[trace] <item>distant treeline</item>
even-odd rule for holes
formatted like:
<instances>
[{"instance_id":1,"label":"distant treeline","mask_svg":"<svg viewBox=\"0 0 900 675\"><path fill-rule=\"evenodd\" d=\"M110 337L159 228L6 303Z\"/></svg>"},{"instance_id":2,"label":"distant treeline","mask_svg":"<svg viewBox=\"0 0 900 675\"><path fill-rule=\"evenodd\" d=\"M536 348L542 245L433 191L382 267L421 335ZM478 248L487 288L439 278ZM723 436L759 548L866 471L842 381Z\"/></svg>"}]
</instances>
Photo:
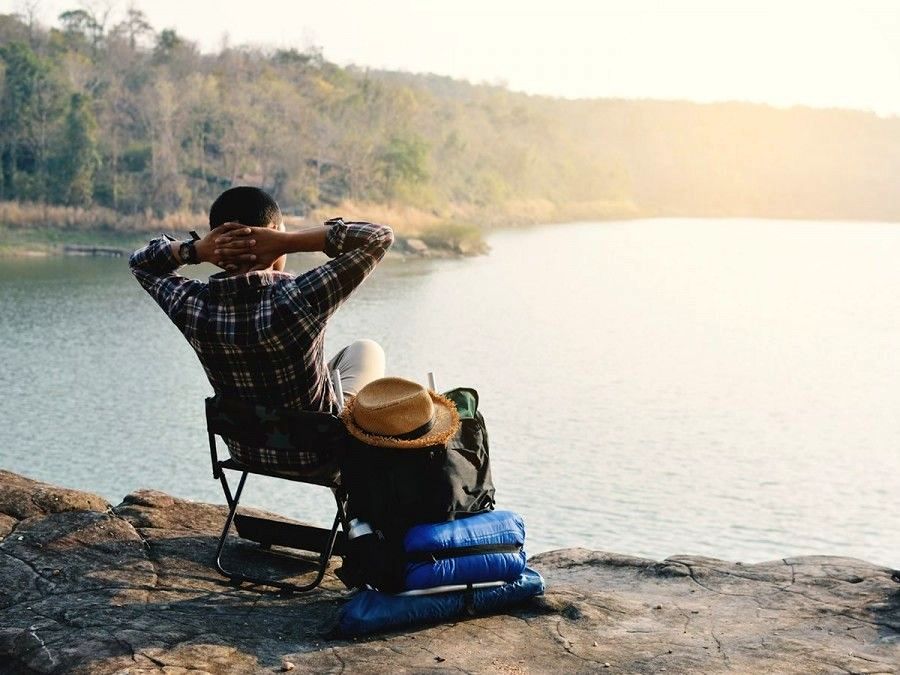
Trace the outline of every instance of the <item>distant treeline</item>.
<instances>
[{"instance_id":1,"label":"distant treeline","mask_svg":"<svg viewBox=\"0 0 900 675\"><path fill-rule=\"evenodd\" d=\"M900 193L893 185L900 166L900 121L864 113L802 109L780 110L758 105L606 100L570 101L513 93L501 87L469 84L444 77L343 68L324 60L320 52L227 47L208 55L171 29L155 31L138 8L130 8L118 22L80 8L60 14L60 28L48 29L16 15L0 15L0 201L92 208L133 216L127 222L205 211L216 194L233 184L252 183L268 189L288 212L299 215L349 204L393 204L438 223L499 212L508 223L520 209L524 220L628 214L878 218L900 219Z\"/></svg>"},{"instance_id":2,"label":"distant treeline","mask_svg":"<svg viewBox=\"0 0 900 675\"><path fill-rule=\"evenodd\" d=\"M81 8L60 15L61 29L45 29L13 16L0 16L0 56L3 96L0 105L0 200L105 207L125 214L151 211L155 218L174 211L203 212L220 191L239 182L264 186L290 212L302 215L317 207L353 203L399 203L434 212L455 203L488 207L514 199L546 199L557 203L627 199L627 178L620 167L596 160L566 128L556 129L551 120L531 109L528 100L499 88L467 87L463 95L445 95L425 78L404 81L356 69L341 68L324 60L319 51L228 48L207 56L170 28L156 33L139 10L133 8L115 25Z\"/></svg>"}]
</instances>

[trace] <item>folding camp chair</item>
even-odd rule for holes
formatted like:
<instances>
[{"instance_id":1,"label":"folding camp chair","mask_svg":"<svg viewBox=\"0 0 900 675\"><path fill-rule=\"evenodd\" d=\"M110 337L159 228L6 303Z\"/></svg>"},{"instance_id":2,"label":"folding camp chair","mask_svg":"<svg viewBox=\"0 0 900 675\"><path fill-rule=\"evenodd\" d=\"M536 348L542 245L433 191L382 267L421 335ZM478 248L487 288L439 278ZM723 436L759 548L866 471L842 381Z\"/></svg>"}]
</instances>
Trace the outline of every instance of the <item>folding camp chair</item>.
<instances>
[{"instance_id":1,"label":"folding camp chair","mask_svg":"<svg viewBox=\"0 0 900 675\"><path fill-rule=\"evenodd\" d=\"M221 436L249 446L265 448L268 453L296 459L298 451L324 453L336 460L342 451L348 436L343 424L336 415L270 407L216 396L206 399L206 413L213 477L220 480L230 510L216 548L215 567L224 576L236 583L244 582L275 587L288 592L302 592L314 589L322 582L331 554L341 555L345 546L345 533L348 529L345 507L346 497L335 471L334 475L311 477L268 468L261 464L245 464L230 458L222 460L218 458L215 436ZM237 514L238 505L248 474L265 475L292 481L331 488L336 504L336 514L330 529L266 518ZM317 573L313 581L305 585L297 585L226 569L220 560L232 522L241 538L253 540L266 549L274 545L318 553ZM232 494L226 476L226 470L239 471L240 477L236 491Z\"/></svg>"}]
</instances>

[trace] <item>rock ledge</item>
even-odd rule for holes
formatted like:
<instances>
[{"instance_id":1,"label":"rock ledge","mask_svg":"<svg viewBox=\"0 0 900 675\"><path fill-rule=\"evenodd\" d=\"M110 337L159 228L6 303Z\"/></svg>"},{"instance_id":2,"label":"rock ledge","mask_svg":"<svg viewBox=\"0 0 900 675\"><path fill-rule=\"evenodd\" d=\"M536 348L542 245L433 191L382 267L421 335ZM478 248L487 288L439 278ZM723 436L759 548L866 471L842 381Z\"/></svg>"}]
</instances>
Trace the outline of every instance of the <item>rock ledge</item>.
<instances>
[{"instance_id":1,"label":"rock ledge","mask_svg":"<svg viewBox=\"0 0 900 675\"><path fill-rule=\"evenodd\" d=\"M258 673L295 669L299 672L421 672L451 670L467 672L667 672L894 673L900 671L900 586L891 580L891 570L853 559L830 557L790 558L749 566L707 558L676 555L661 562L581 549L554 551L531 558L548 582L548 594L506 615L479 618L358 640L332 639L329 633L347 593L331 573L317 592L291 597L225 585L209 564L225 508L180 500L156 491L136 491L115 508L93 494L58 488L0 470L0 671L16 673ZM305 569L296 559L265 554L249 543L233 553L288 578Z\"/></svg>"}]
</instances>

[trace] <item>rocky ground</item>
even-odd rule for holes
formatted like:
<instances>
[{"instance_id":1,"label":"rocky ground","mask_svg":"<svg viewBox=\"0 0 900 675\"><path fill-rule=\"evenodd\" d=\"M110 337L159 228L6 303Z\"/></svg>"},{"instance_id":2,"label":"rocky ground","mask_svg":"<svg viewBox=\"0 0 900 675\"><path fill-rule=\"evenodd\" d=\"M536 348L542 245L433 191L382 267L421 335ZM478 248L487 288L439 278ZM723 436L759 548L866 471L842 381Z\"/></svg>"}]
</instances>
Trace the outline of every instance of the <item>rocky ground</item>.
<instances>
[{"instance_id":1,"label":"rocky ground","mask_svg":"<svg viewBox=\"0 0 900 675\"><path fill-rule=\"evenodd\" d=\"M337 639L331 632L347 593L331 574L318 591L295 597L225 585L210 564L224 508L179 500L155 491L138 490L114 508L96 495L45 485L4 471L0 476L0 673L250 673L288 670L326 672L654 672L900 673L900 585L891 579L891 571L862 561L835 557L805 557L749 565L679 555L660 562L580 549L561 550L536 556L530 563L547 578L547 594L505 615L478 618L355 640ZM308 568L294 559L278 558L249 544L236 546L234 556L287 577Z\"/></svg>"}]
</instances>

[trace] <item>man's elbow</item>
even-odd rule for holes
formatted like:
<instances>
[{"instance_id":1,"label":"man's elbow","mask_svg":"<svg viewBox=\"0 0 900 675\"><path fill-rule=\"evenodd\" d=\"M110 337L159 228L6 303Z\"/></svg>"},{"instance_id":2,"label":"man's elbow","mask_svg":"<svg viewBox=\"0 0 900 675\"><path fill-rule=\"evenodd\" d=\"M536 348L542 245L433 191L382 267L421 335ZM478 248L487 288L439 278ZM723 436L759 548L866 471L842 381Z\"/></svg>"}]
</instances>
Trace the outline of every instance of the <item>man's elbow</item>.
<instances>
[{"instance_id":1,"label":"man's elbow","mask_svg":"<svg viewBox=\"0 0 900 675\"><path fill-rule=\"evenodd\" d=\"M145 256L144 253L146 247L134 251L130 254L128 262L130 270L133 275L136 275L138 271L141 267L144 261Z\"/></svg>"},{"instance_id":2,"label":"man's elbow","mask_svg":"<svg viewBox=\"0 0 900 675\"><path fill-rule=\"evenodd\" d=\"M394 241L394 235L393 231L391 227L386 225L382 225L382 240L385 250L389 249L392 245Z\"/></svg>"},{"instance_id":3,"label":"man's elbow","mask_svg":"<svg viewBox=\"0 0 900 675\"><path fill-rule=\"evenodd\" d=\"M134 275L138 269L147 269L151 267L155 267L154 259L158 258L158 250L156 247L158 240L154 239L144 246L132 252L129 258L129 267Z\"/></svg>"},{"instance_id":4,"label":"man's elbow","mask_svg":"<svg viewBox=\"0 0 900 675\"><path fill-rule=\"evenodd\" d=\"M376 257L376 261L379 261L383 259L390 248L394 241L394 236L393 231L389 226L383 225L378 225L379 229L375 240L377 244L373 251Z\"/></svg>"}]
</instances>

